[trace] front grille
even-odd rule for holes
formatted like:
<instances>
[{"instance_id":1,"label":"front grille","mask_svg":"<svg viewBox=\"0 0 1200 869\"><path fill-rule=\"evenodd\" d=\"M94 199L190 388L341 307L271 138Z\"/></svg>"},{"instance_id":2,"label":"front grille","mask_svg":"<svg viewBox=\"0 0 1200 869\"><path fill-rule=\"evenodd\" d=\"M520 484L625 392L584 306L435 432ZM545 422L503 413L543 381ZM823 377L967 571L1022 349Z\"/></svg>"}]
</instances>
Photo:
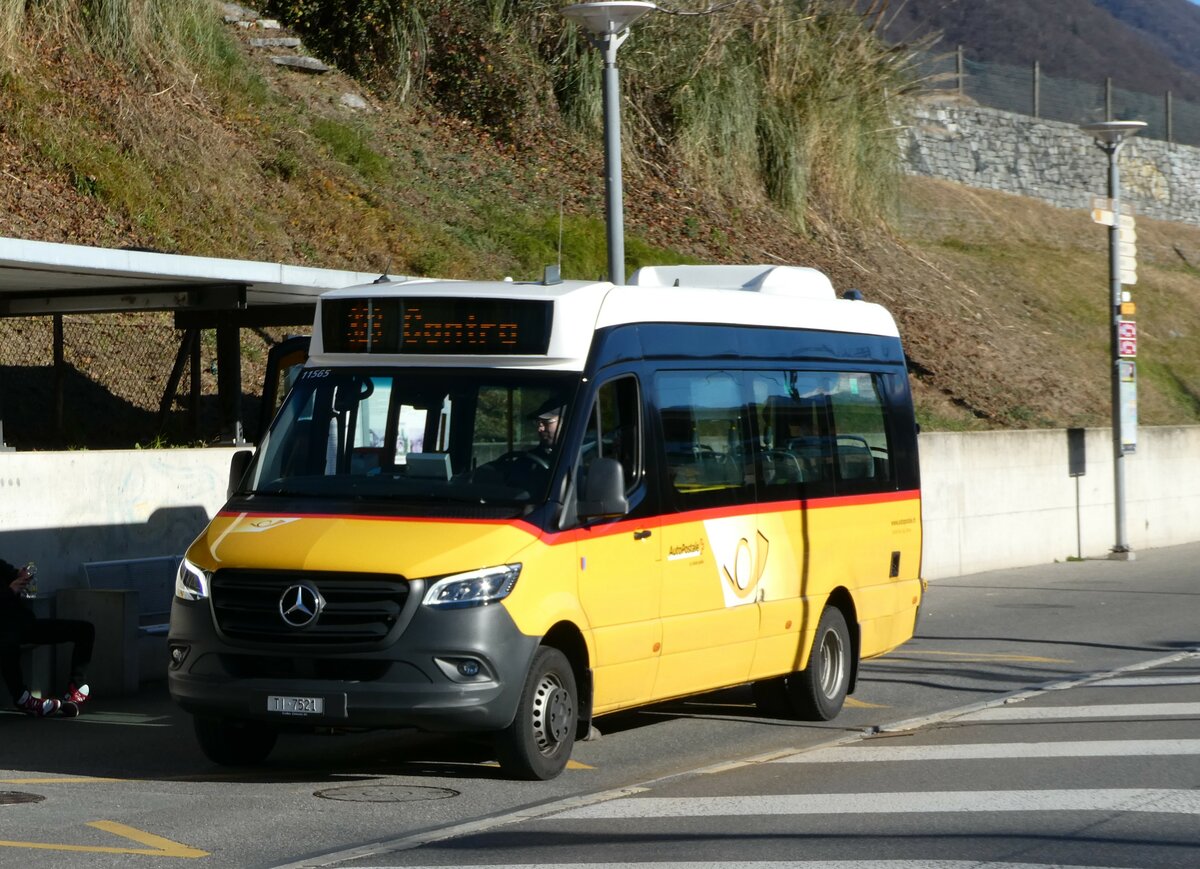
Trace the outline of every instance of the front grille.
<instances>
[{"instance_id":1,"label":"front grille","mask_svg":"<svg viewBox=\"0 0 1200 869\"><path fill-rule=\"evenodd\" d=\"M302 572L263 572L219 569L213 577L211 587L212 604L218 627L228 638L269 643L333 646L356 645L377 645L385 642L401 620L408 594L408 584L391 575ZM326 603L314 623L298 628L286 623L280 614L280 601L286 589L303 582L317 589Z\"/></svg>"}]
</instances>

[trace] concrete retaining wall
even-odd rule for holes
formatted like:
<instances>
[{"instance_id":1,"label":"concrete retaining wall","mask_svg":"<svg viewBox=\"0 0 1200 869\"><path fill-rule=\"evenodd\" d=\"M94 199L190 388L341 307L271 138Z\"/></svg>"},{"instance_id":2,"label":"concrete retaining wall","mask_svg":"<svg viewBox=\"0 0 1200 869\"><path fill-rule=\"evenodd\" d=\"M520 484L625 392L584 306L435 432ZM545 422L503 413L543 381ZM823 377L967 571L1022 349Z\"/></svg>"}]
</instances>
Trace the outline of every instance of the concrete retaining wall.
<instances>
[{"instance_id":1,"label":"concrete retaining wall","mask_svg":"<svg viewBox=\"0 0 1200 869\"><path fill-rule=\"evenodd\" d=\"M1069 477L1067 437L1065 430L922 434L920 440L925 540L923 574L930 579L1061 560L1073 557L1103 557L1116 543L1112 446L1110 429L1090 429L1085 432L1086 474L1077 478ZM1137 452L1125 457L1126 498L1126 538L1134 551L1200 540L1200 427L1139 428Z\"/></svg>"},{"instance_id":2,"label":"concrete retaining wall","mask_svg":"<svg viewBox=\"0 0 1200 869\"><path fill-rule=\"evenodd\" d=\"M989 108L936 104L916 106L909 124L901 131L901 146L909 172L964 184L1035 198L1064 208L1090 208L1093 195L1106 195L1108 159L1077 126ZM1134 137L1122 149L1120 159L1122 199L1136 206L1138 214L1161 220L1200 224L1200 148Z\"/></svg>"},{"instance_id":3,"label":"concrete retaining wall","mask_svg":"<svg viewBox=\"0 0 1200 869\"><path fill-rule=\"evenodd\" d=\"M1068 475L1067 435L1063 430L922 434L921 446L925 531L924 575L932 580L988 570L1063 560L1073 556L1103 557L1115 542L1111 437L1107 428L1086 431L1086 474L1076 480ZM46 592L77 586L82 562L180 554L223 504L231 449L93 452L0 452L0 558L19 563L31 559L39 563L41 588ZM1200 540L1200 428L1140 428L1137 452L1126 458L1127 539L1135 550Z\"/></svg>"}]
</instances>

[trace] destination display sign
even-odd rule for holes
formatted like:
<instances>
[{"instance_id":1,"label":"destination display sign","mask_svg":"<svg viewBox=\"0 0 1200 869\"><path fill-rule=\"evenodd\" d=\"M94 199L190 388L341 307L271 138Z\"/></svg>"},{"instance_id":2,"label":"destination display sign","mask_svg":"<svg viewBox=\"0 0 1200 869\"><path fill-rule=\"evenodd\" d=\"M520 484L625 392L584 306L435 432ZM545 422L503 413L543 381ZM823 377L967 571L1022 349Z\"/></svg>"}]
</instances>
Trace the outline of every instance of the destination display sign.
<instances>
[{"instance_id":1,"label":"destination display sign","mask_svg":"<svg viewBox=\"0 0 1200 869\"><path fill-rule=\"evenodd\" d=\"M322 335L325 351L333 353L466 355L545 355L549 346L553 303L548 301L474 298L410 298L364 297L323 300L322 305Z\"/></svg>"}]
</instances>

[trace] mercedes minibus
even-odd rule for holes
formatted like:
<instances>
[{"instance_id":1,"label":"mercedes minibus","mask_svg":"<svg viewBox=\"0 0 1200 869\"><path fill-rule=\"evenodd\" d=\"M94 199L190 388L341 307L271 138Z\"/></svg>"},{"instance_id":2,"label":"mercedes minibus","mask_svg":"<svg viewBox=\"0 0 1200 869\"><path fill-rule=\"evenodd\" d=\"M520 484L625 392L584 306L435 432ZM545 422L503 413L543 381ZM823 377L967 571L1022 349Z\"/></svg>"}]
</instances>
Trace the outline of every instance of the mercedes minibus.
<instances>
[{"instance_id":1,"label":"mercedes minibus","mask_svg":"<svg viewBox=\"0 0 1200 869\"><path fill-rule=\"evenodd\" d=\"M852 291L839 298L823 273L797 266L679 266L642 268L624 285L578 281L390 281L327 292L319 298L308 358L257 449L234 455L228 502L186 553L177 577L169 635L170 694L192 716L200 746L218 764L260 763L283 732L401 728L488 736L507 775L542 780L558 775L597 715L725 687L751 684L756 702L771 713L827 721L855 688L860 660L884 653L911 638L923 594L917 436L902 346L891 314Z\"/></svg>"}]
</instances>

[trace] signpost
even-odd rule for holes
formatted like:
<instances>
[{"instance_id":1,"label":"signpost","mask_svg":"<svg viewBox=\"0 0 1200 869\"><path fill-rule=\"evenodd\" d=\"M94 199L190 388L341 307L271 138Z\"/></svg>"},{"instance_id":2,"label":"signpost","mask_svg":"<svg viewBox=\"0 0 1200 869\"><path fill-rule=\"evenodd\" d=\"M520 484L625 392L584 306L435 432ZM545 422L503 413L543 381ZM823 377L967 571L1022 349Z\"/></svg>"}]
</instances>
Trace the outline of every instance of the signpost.
<instances>
[{"instance_id":1,"label":"signpost","mask_svg":"<svg viewBox=\"0 0 1200 869\"><path fill-rule=\"evenodd\" d=\"M1110 553L1111 558L1130 561L1134 556L1125 534L1125 500L1124 457L1136 448L1136 364L1129 357L1136 355L1136 325L1122 318L1134 310L1130 296L1121 286L1136 284L1136 230L1132 208L1121 201L1118 156L1126 140L1146 126L1144 121L1109 121L1081 125L1081 131L1091 135L1108 157L1108 197L1094 197L1092 204L1092 218L1096 222L1109 227L1109 282L1110 372L1114 482L1115 543Z\"/></svg>"}]
</instances>

